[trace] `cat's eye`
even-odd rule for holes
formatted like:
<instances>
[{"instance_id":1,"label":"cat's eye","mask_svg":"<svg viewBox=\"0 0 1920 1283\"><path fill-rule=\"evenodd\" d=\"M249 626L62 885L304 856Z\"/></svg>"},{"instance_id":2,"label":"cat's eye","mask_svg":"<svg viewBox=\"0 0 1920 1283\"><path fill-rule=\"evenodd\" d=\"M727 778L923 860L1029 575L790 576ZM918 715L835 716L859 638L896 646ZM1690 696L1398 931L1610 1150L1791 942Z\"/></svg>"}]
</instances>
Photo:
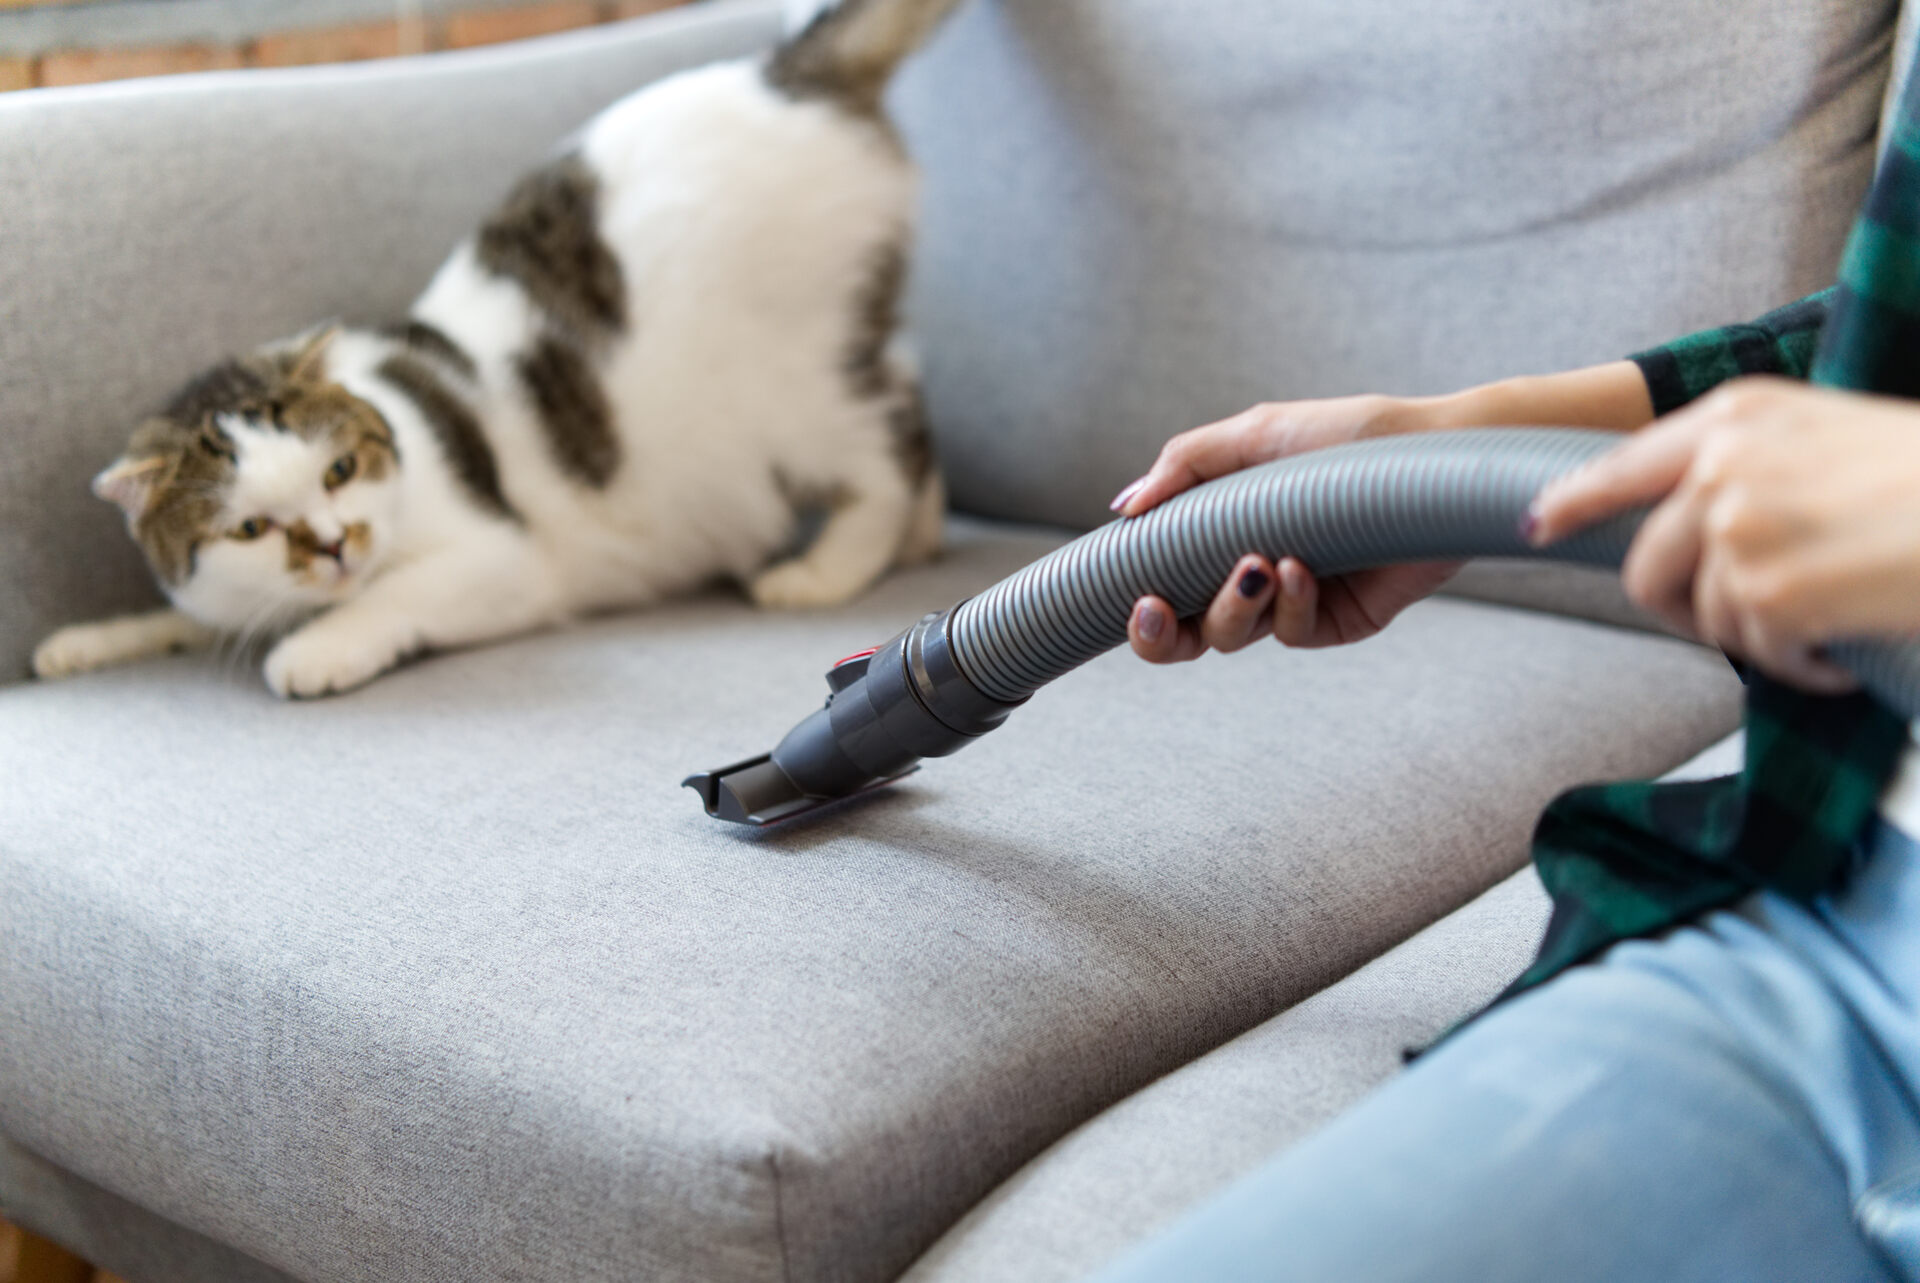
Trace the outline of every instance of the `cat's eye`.
<instances>
[{"instance_id":1,"label":"cat's eye","mask_svg":"<svg viewBox=\"0 0 1920 1283\"><path fill-rule=\"evenodd\" d=\"M229 533L231 538L241 541L251 541L259 538L269 532L274 524L271 519L264 517L253 517L242 522Z\"/></svg>"},{"instance_id":2,"label":"cat's eye","mask_svg":"<svg viewBox=\"0 0 1920 1283\"><path fill-rule=\"evenodd\" d=\"M336 489L350 481L357 471L357 457L353 454L346 454L335 460L325 475L324 484L328 490Z\"/></svg>"}]
</instances>

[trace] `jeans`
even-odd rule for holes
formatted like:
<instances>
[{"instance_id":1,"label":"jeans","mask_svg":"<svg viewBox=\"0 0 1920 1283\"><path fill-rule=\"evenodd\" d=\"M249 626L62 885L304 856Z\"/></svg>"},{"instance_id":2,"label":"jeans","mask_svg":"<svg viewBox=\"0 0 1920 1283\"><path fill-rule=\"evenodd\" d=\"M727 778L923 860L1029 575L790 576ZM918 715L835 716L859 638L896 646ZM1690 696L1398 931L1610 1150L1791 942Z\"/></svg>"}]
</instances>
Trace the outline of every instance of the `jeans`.
<instances>
[{"instance_id":1,"label":"jeans","mask_svg":"<svg viewBox=\"0 0 1920 1283\"><path fill-rule=\"evenodd\" d=\"M1629 1280L1920 1280L1920 846L1882 821L1863 843L1863 859L1844 889L1807 906L1764 892L1654 940L1629 942L1480 1018L1342 1117L1217 1196L1098 1276L1100 1283L1320 1280L1524 1281Z\"/></svg>"}]
</instances>

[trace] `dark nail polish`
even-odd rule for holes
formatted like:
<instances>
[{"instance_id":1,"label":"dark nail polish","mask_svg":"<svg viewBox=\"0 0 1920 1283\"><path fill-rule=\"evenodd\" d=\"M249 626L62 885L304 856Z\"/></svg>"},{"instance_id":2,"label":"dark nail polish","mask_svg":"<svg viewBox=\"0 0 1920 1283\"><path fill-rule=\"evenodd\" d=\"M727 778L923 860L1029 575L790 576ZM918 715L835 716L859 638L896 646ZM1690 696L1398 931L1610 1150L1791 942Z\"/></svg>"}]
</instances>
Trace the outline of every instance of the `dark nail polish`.
<instances>
[{"instance_id":1,"label":"dark nail polish","mask_svg":"<svg viewBox=\"0 0 1920 1283\"><path fill-rule=\"evenodd\" d=\"M1150 643L1156 641L1163 632L1165 625L1165 619L1162 611L1156 607L1148 606L1140 609L1138 619L1138 630L1142 639Z\"/></svg>"},{"instance_id":2,"label":"dark nail polish","mask_svg":"<svg viewBox=\"0 0 1920 1283\"><path fill-rule=\"evenodd\" d=\"M1251 600L1261 595L1268 587L1271 581L1267 573L1257 567L1246 570L1238 580L1237 591L1242 598Z\"/></svg>"}]
</instances>

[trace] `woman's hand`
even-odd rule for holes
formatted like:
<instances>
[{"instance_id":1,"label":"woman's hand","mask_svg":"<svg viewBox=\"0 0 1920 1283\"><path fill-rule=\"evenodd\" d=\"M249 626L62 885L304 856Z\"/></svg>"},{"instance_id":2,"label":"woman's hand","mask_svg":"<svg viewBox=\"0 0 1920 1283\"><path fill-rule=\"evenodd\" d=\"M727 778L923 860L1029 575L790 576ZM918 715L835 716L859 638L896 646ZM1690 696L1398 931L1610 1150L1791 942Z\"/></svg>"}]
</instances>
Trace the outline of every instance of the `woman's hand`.
<instances>
[{"instance_id":1,"label":"woman's hand","mask_svg":"<svg viewBox=\"0 0 1920 1283\"><path fill-rule=\"evenodd\" d=\"M1456 427L1505 424L1569 424L1626 429L1645 423L1652 415L1644 380L1633 363L1624 361L1556 375L1502 381L1444 397L1398 398L1376 395L1265 404L1171 438L1148 473L1122 491L1111 506L1124 516L1136 516L1196 484L1260 463L1358 439ZM1129 639L1137 655L1154 662L1190 661L1209 650L1234 651L1268 634L1295 648L1342 644L1373 635L1409 605L1429 595L1457 570L1459 563L1426 563L1379 568L1317 582L1304 564L1289 557L1276 564L1252 555L1240 562L1201 618L1178 622L1165 600L1149 596L1137 602L1129 622Z\"/></svg>"},{"instance_id":2,"label":"woman's hand","mask_svg":"<svg viewBox=\"0 0 1920 1283\"><path fill-rule=\"evenodd\" d=\"M1397 612L1433 591L1458 568L1457 563L1395 566L1318 582L1300 561L1286 557L1277 565L1257 555L1244 558L1201 618L1179 622L1164 599L1149 596L1137 602L1128 626L1133 650L1153 662L1177 662L1196 658L1210 649L1230 653L1267 634L1295 646L1321 646L1356 640L1380 630ZM1197 484L1257 464L1334 444L1438 426L1439 402L1358 395L1338 399L1260 404L1228 419L1185 432L1166 442L1150 472L1121 492L1112 506L1123 515L1134 516Z\"/></svg>"},{"instance_id":3,"label":"woman's hand","mask_svg":"<svg viewBox=\"0 0 1920 1283\"><path fill-rule=\"evenodd\" d=\"M1657 503L1632 545L1621 574L1627 591L1645 609L1784 680L1822 693L1851 689L1854 679L1816 654L1818 646L1835 639L1920 634L1920 404L1816 388L1775 378L1733 381L1540 492L1530 514L1532 542L1546 544L1625 509Z\"/></svg>"}]
</instances>

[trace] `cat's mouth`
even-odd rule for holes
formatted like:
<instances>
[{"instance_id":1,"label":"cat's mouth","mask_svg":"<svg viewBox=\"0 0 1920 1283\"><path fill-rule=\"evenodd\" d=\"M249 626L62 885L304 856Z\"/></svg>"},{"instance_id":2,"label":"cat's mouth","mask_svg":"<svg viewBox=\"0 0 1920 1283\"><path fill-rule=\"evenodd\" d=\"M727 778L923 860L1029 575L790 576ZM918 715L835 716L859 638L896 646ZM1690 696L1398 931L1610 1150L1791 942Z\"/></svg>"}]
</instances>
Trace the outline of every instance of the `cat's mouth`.
<instances>
[{"instance_id":1,"label":"cat's mouth","mask_svg":"<svg viewBox=\"0 0 1920 1283\"><path fill-rule=\"evenodd\" d=\"M361 561L344 558L337 559L318 559L307 568L308 583L333 597L339 597L352 588L364 567Z\"/></svg>"}]
</instances>

